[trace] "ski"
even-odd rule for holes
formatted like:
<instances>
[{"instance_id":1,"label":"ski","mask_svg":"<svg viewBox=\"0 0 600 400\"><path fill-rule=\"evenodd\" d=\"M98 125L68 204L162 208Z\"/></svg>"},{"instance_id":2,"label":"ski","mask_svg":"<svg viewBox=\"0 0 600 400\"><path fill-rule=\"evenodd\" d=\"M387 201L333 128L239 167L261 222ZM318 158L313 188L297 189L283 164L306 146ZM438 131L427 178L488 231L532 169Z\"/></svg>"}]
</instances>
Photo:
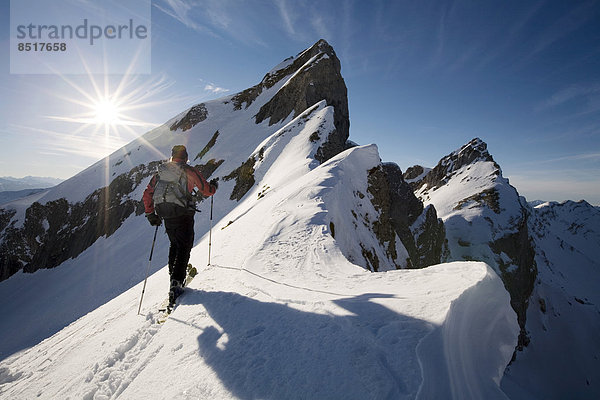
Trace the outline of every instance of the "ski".
<instances>
[{"instance_id":1,"label":"ski","mask_svg":"<svg viewBox=\"0 0 600 400\"><path fill-rule=\"evenodd\" d=\"M185 293L185 289L197 274L197 269L189 264L186 278L183 285L183 291L172 303L170 300L170 296L165 299L159 306L158 310L159 314L157 321L158 324L163 324L178 305L178 301Z\"/></svg>"}]
</instances>

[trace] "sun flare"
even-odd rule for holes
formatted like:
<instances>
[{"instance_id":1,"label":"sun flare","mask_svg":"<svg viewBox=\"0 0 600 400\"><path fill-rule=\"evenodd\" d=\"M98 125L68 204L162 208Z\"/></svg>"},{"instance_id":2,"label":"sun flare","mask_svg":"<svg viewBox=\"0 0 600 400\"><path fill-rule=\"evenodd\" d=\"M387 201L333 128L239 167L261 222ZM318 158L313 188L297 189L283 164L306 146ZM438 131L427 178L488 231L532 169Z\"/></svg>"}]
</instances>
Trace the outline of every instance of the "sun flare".
<instances>
[{"instance_id":1,"label":"sun flare","mask_svg":"<svg viewBox=\"0 0 600 400\"><path fill-rule=\"evenodd\" d=\"M142 137L145 131L161 125L148 119L153 117L150 111L166 105L189 102L189 98L168 93L173 83L162 74L146 79L137 75L125 74L117 81L112 81L107 74L100 80L90 73L88 79L72 78L66 75L58 74L71 88L71 91L55 93L57 99L71 105L66 111L69 115L50 115L46 117L51 120L76 125L73 129L62 127L60 128L69 132L64 135L70 143L65 146L69 151L95 158L105 157L135 139L140 139L158 154L162 154Z\"/></svg>"},{"instance_id":2,"label":"sun flare","mask_svg":"<svg viewBox=\"0 0 600 400\"><path fill-rule=\"evenodd\" d=\"M119 114L120 116L119 108L118 104L114 101L109 99L102 99L94 105L95 118L95 122L98 124L111 125L116 124L120 121Z\"/></svg>"}]
</instances>

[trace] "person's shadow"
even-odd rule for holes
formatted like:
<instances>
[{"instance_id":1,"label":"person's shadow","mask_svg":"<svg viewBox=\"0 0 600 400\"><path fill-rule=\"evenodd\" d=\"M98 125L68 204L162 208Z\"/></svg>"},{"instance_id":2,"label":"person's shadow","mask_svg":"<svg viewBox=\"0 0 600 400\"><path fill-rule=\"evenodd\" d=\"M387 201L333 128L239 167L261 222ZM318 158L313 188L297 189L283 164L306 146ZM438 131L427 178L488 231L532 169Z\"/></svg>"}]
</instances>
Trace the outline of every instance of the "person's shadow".
<instances>
[{"instance_id":1,"label":"person's shadow","mask_svg":"<svg viewBox=\"0 0 600 400\"><path fill-rule=\"evenodd\" d=\"M183 301L189 304L202 304L219 327L207 327L198 337L199 353L206 363L212 367L228 390L235 396L242 399L391 399L414 398L419 390L421 371L415 349L419 341L431 331L431 325L426 322L396 313L370 300L392 296L381 294L366 294L333 302L342 307L337 315L329 314L317 304L313 312L300 311L289 305L262 302L230 292L199 292L190 293Z\"/></svg>"}]
</instances>

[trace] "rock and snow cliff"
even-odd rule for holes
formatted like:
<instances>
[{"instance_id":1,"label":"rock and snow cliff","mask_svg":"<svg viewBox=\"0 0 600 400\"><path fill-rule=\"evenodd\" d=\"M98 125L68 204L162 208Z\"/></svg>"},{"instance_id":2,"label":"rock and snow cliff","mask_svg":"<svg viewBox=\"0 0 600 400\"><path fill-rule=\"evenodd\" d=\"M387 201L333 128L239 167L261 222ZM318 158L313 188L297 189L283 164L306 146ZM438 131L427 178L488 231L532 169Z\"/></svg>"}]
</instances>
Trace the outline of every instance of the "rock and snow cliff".
<instances>
[{"instance_id":1,"label":"rock and snow cliff","mask_svg":"<svg viewBox=\"0 0 600 400\"><path fill-rule=\"evenodd\" d=\"M323 40L268 72L260 83L235 95L196 105L60 185L1 208L0 217L0 298L13 305L0 321L0 396L11 398L333 398L505 398L503 372L515 350L537 335L529 328L532 299L539 292L540 260L535 250L539 236L529 229L537 218L504 178L480 139L445 157L434 169L411 169L406 179L396 164L382 163L375 145L357 146L348 141L349 122L346 89L334 50ZM146 268L152 232L142 214L141 193L159 161L166 158L174 144L186 144L191 162L207 177L221 180L215 199L211 266L205 267L209 226L207 201L200 202L191 262L201 271L181 300L182 304L163 326L156 324L156 307L166 294L167 276L164 266L169 242L162 231L158 238L142 316L135 315ZM525 392L513 389L524 382L520 370L509 377L514 397ZM592 295L578 294L588 311L597 309ZM589 232L585 238L596 240L594 228L574 228ZM521 358L510 366L516 372ZM459 262L435 265L451 259Z\"/></svg>"},{"instance_id":2,"label":"rock and snow cliff","mask_svg":"<svg viewBox=\"0 0 600 400\"><path fill-rule=\"evenodd\" d=\"M500 167L489 153L486 144L480 139L476 138L442 159L439 163L418 181L413 179L412 184L416 193L425 203L434 205L446 227L449 250L449 260L475 260L484 261L494 268L503 281L510 294L513 307L517 313L522 328L519 343L520 348L528 343L525 325L527 307L537 273L533 249L527 226L529 212L526 204L519 196L517 192L502 175Z\"/></svg>"},{"instance_id":3,"label":"rock and snow cliff","mask_svg":"<svg viewBox=\"0 0 600 400\"><path fill-rule=\"evenodd\" d=\"M592 382L600 381L600 314L597 290L600 285L600 264L598 260L600 245L600 212L585 202L543 203L534 206L526 202L502 175L500 167L489 153L484 142L476 138L442 159L433 169L416 166L408 169L404 176L424 203L434 205L446 228L449 250L448 261L467 260L485 261L502 279L511 297L511 304L518 316L520 328L519 344L502 385L511 398L592 398L600 394L600 387Z\"/></svg>"}]
</instances>

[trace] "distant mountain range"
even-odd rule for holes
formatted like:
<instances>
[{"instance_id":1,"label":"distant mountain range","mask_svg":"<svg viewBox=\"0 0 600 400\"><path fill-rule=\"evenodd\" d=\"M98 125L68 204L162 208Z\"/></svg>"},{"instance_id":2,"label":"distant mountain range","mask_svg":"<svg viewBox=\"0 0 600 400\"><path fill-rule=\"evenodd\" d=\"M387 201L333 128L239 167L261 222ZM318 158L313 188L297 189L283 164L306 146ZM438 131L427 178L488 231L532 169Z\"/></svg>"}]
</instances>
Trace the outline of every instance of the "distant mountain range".
<instances>
[{"instance_id":1,"label":"distant mountain range","mask_svg":"<svg viewBox=\"0 0 600 400\"><path fill-rule=\"evenodd\" d=\"M39 177L27 176L23 178L5 177L0 177L0 204L2 204L26 197L40 192L47 188L55 186L64 181L62 179L47 177Z\"/></svg>"},{"instance_id":2,"label":"distant mountain range","mask_svg":"<svg viewBox=\"0 0 600 400\"><path fill-rule=\"evenodd\" d=\"M0 192L9 191L17 191L29 189L43 189L51 187L59 184L65 180L56 178L48 177L41 177L27 176L22 178L18 178L10 177L4 176L6 177L0 177Z\"/></svg>"}]
</instances>

